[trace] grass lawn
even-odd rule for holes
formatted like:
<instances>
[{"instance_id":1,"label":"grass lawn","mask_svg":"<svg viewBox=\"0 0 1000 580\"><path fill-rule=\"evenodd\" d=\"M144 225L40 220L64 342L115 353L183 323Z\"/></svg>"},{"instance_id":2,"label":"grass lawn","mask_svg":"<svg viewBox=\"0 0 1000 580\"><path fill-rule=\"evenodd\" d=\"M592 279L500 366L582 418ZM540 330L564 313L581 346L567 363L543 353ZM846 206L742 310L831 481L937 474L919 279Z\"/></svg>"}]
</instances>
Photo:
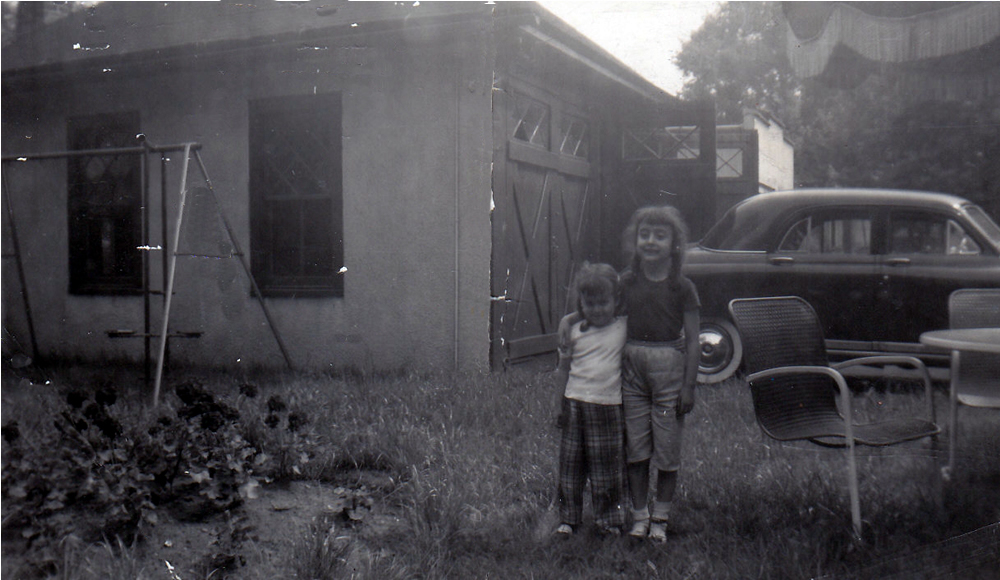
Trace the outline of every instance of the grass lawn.
<instances>
[{"instance_id":1,"label":"grass lawn","mask_svg":"<svg viewBox=\"0 0 1000 580\"><path fill-rule=\"evenodd\" d=\"M599 536L588 525L566 541L552 538L557 516L553 505L558 434L553 425L552 373L521 370L485 375L329 375L254 373L237 377L216 372L170 371L160 409L149 409L141 376L126 367L77 365L3 371L3 578L184 578L709 578L996 578L1000 563L1000 412L962 408L957 474L942 486L938 468L945 463L948 426L936 444L925 440L882 449L858 449L864 542L852 542L844 452L803 444L780 444L763 438L755 423L745 384L737 380L698 389L696 406L686 423L683 464L668 542L663 545ZM924 401L915 391L900 385L885 391L867 389L853 403L860 418L923 410ZM936 396L939 422L947 419L944 390Z\"/></svg>"}]
</instances>

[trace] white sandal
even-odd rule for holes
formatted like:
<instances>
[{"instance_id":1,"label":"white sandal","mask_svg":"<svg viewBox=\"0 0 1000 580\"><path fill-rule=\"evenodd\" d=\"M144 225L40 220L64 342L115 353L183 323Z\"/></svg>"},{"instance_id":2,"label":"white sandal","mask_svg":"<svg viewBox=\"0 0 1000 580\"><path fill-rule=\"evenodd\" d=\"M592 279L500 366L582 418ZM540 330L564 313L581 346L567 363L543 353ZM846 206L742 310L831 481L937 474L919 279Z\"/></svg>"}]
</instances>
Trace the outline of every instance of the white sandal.
<instances>
[{"instance_id":1,"label":"white sandal","mask_svg":"<svg viewBox=\"0 0 1000 580\"><path fill-rule=\"evenodd\" d=\"M653 521L649 529L649 538L654 541L659 542L665 542L666 540L667 521Z\"/></svg>"},{"instance_id":2,"label":"white sandal","mask_svg":"<svg viewBox=\"0 0 1000 580\"><path fill-rule=\"evenodd\" d=\"M650 528L650 521L647 517L646 519L635 520L632 525L631 529L628 534L629 536L637 538L645 538L649 532Z\"/></svg>"}]
</instances>

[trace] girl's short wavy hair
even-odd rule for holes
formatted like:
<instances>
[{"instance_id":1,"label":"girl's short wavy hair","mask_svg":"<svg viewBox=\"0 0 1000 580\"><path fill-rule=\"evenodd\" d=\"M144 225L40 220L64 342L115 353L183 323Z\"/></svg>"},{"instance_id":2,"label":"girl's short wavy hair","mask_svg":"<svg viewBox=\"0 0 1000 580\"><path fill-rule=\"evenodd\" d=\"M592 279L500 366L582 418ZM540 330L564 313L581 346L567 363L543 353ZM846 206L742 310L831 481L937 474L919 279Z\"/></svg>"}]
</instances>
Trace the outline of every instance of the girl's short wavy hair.
<instances>
[{"instance_id":1,"label":"girl's short wavy hair","mask_svg":"<svg viewBox=\"0 0 1000 580\"><path fill-rule=\"evenodd\" d=\"M617 312L621 304L620 281L619 274L611 264L584 262L575 276L571 290L571 302L582 318L583 315L581 297L608 297L613 298Z\"/></svg>"},{"instance_id":2,"label":"girl's short wavy hair","mask_svg":"<svg viewBox=\"0 0 1000 580\"><path fill-rule=\"evenodd\" d=\"M687 226L679 210L672 206L648 206L636 210L631 217L624 230L622 239L627 269L632 273L638 272L640 258L636 250L637 242L637 236L640 225L644 224L670 227L673 233L673 238L671 250L671 264L670 279L675 282L679 281L689 235Z\"/></svg>"}]
</instances>

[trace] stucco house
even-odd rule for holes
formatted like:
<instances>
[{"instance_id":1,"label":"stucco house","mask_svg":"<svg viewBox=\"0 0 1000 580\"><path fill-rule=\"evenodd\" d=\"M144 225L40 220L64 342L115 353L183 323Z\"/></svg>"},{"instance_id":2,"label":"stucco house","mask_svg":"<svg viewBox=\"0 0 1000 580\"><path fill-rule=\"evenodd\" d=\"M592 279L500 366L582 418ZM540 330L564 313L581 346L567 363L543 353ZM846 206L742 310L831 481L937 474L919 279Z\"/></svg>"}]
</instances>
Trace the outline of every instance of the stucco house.
<instances>
[{"instance_id":1,"label":"stucco house","mask_svg":"<svg viewBox=\"0 0 1000 580\"><path fill-rule=\"evenodd\" d=\"M169 360L228 367L486 369L550 348L555 325L566 310L566 288L576 266L586 259L618 262L618 235L627 216L638 204L670 202L683 209L697 234L715 217L715 130L712 104L685 104L658 89L544 9L532 3L238 2L107 2L44 23L24 18L2 54L4 188L3 355L141 359L154 357L169 303Z\"/></svg>"}]
</instances>

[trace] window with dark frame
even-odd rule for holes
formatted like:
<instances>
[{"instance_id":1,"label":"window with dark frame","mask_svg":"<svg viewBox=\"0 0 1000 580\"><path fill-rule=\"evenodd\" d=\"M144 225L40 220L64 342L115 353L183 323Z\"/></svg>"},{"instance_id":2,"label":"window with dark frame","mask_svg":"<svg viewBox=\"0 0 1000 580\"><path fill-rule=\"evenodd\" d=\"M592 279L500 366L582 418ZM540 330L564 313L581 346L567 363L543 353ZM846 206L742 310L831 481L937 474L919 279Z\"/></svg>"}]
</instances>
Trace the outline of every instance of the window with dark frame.
<instances>
[{"instance_id":1,"label":"window with dark frame","mask_svg":"<svg viewBox=\"0 0 1000 580\"><path fill-rule=\"evenodd\" d=\"M549 106L542 101L520 94L516 94L513 108L509 111L513 116L511 125L513 129L512 138L539 146L549 149L550 115Z\"/></svg>"},{"instance_id":2,"label":"window with dark frame","mask_svg":"<svg viewBox=\"0 0 1000 580\"><path fill-rule=\"evenodd\" d=\"M909 211L899 211L892 214L890 219L889 244L889 252L895 254L958 255L977 255L981 253L981 248L957 222L944 216L933 214Z\"/></svg>"},{"instance_id":3,"label":"window with dark frame","mask_svg":"<svg viewBox=\"0 0 1000 580\"><path fill-rule=\"evenodd\" d=\"M253 100L249 104L249 178L251 245L251 268L262 294L269 296L343 296L343 258L341 117L342 109L340 92Z\"/></svg>"},{"instance_id":4,"label":"window with dark frame","mask_svg":"<svg viewBox=\"0 0 1000 580\"><path fill-rule=\"evenodd\" d=\"M787 231L778 247L778 252L871 255L871 237L872 221L869 215L848 212L844 213L829 212L806 216L798 221Z\"/></svg>"},{"instance_id":5,"label":"window with dark frame","mask_svg":"<svg viewBox=\"0 0 1000 580\"><path fill-rule=\"evenodd\" d=\"M142 291L141 218L141 156L137 154L96 154L68 157L68 223L70 292L74 294L134 294ZM70 117L67 123L67 149L72 150L108 149L135 146L135 137L140 132L138 111Z\"/></svg>"}]
</instances>

